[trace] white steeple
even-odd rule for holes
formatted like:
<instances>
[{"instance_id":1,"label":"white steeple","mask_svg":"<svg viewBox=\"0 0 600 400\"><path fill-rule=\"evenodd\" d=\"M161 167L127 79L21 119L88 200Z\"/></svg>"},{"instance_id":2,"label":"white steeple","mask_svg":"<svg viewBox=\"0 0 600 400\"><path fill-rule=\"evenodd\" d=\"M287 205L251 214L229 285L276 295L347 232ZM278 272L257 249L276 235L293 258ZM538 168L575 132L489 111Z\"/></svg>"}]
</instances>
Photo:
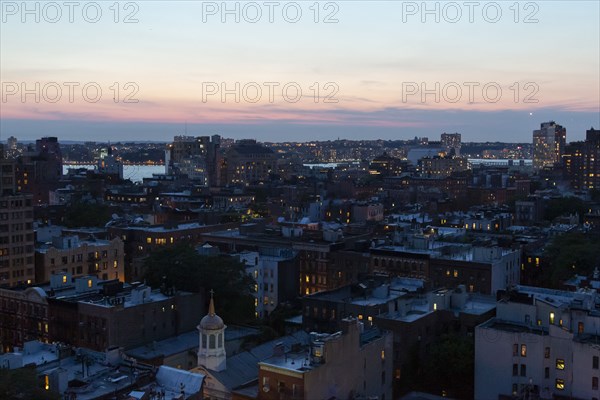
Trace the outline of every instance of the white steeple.
<instances>
[{"instance_id":1,"label":"white steeple","mask_svg":"<svg viewBox=\"0 0 600 400\"><path fill-rule=\"evenodd\" d=\"M226 326L223 321L215 312L214 301L213 297L214 291L210 291L211 297L209 306L208 315L204 316L198 326L199 334L198 366L202 366L210 370L217 371L221 371L226 369L225 332Z\"/></svg>"}]
</instances>

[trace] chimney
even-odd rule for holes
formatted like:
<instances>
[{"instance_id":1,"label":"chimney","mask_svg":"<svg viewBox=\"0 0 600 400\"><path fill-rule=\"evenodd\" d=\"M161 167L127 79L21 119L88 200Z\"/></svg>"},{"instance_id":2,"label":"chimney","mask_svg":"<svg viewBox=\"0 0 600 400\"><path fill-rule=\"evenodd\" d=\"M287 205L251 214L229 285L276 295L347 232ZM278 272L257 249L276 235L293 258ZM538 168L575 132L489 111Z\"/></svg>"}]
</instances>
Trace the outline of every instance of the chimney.
<instances>
[{"instance_id":1,"label":"chimney","mask_svg":"<svg viewBox=\"0 0 600 400\"><path fill-rule=\"evenodd\" d=\"M277 343L276 343L273 349L273 356L276 357L280 357L284 356L285 352L284 342L279 342Z\"/></svg>"}]
</instances>

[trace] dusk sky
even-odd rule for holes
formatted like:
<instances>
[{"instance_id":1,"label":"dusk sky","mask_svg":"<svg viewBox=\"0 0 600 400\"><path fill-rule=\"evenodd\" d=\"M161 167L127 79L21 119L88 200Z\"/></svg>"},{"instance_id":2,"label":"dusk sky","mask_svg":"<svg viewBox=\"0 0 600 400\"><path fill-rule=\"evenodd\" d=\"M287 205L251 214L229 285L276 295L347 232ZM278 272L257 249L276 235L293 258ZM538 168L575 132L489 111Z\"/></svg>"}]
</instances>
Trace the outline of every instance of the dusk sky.
<instances>
[{"instance_id":1,"label":"dusk sky","mask_svg":"<svg viewBox=\"0 0 600 400\"><path fill-rule=\"evenodd\" d=\"M378 1L292 2L279 2L270 9L265 2L226 2L230 10L237 6L239 13L223 15L223 2L179 1L119 2L118 16L112 2L98 2L98 10L83 1L73 12L74 23L69 23L69 10L60 0L55 8L39 6L39 23L22 9L22 2L1 1L0 27L1 141L12 135L23 141L53 134L63 140L170 140L187 129L188 135L220 135L237 138L255 138L266 141L298 141L320 139L405 139L420 135L438 139L441 132L462 132L464 141L531 142L531 133L542 121L553 120L567 127L567 141L582 140L590 126L600 127L600 1L481 2L471 10L462 2L426 2L428 9L439 11L424 15L422 2ZM222 84L232 92L222 98ZM422 87L432 91L422 98ZM294 103L298 88L303 95ZM136 103L123 101L128 94ZM73 89L73 98L69 100L69 84ZM81 90L87 84L87 100ZM27 2L33 10L37 2ZM33 92L23 95L23 87Z\"/></svg>"}]
</instances>

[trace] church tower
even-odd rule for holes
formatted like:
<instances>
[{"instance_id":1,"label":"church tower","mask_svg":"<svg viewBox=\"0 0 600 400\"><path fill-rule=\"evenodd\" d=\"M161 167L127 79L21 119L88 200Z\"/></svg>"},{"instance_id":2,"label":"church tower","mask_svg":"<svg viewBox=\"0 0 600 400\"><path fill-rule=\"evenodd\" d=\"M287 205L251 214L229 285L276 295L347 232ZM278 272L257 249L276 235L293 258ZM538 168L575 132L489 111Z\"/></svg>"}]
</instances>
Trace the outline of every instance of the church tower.
<instances>
[{"instance_id":1,"label":"church tower","mask_svg":"<svg viewBox=\"0 0 600 400\"><path fill-rule=\"evenodd\" d=\"M215 314L213 291L211 290L211 297L209 306L208 315L204 316L198 326L199 334L198 366L202 366L209 370L218 371L226 370L225 332L226 326L221 318Z\"/></svg>"}]
</instances>

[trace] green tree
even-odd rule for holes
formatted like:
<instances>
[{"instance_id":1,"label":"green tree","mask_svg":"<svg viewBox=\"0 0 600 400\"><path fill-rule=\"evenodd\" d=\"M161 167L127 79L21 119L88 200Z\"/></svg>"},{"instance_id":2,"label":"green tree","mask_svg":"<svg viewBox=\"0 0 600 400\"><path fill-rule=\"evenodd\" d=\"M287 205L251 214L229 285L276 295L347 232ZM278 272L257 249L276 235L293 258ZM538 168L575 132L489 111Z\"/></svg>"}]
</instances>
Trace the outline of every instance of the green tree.
<instances>
[{"instance_id":1,"label":"green tree","mask_svg":"<svg viewBox=\"0 0 600 400\"><path fill-rule=\"evenodd\" d=\"M460 399L472 399L474 395L474 343L472 339L455 335L443 335L437 343L432 346L422 371L423 377L421 381L425 383L425 389L429 392L440 394L445 393L450 397Z\"/></svg>"},{"instance_id":2,"label":"green tree","mask_svg":"<svg viewBox=\"0 0 600 400\"><path fill-rule=\"evenodd\" d=\"M111 212L109 207L105 205L88 203L76 203L66 208L67 209L64 216L63 222L65 226L70 228L77 227L104 227L107 222L111 220Z\"/></svg>"},{"instance_id":3,"label":"green tree","mask_svg":"<svg viewBox=\"0 0 600 400\"><path fill-rule=\"evenodd\" d=\"M544 216L544 219L551 221L559 216L579 213L580 223L584 215L588 208L585 202L579 198L570 196L572 197L563 197L549 200L546 205Z\"/></svg>"},{"instance_id":4,"label":"green tree","mask_svg":"<svg viewBox=\"0 0 600 400\"><path fill-rule=\"evenodd\" d=\"M254 321L254 298L252 294L255 282L253 278L246 273L244 264L231 257L224 256L210 257L199 255L191 245L183 244L173 248L166 248L152 253L145 261L145 278L148 284L153 287L159 287L164 284L172 285L177 289L193 292L208 292L214 289L216 312L226 321L240 323Z\"/></svg>"},{"instance_id":5,"label":"green tree","mask_svg":"<svg viewBox=\"0 0 600 400\"><path fill-rule=\"evenodd\" d=\"M541 279L541 285L558 288L563 282L576 274L586 275L590 275L593 271L595 267L600 267L600 238L598 235L586 234L579 232L570 232L554 238L544 250L544 259L548 261L548 265L546 270L542 272Z\"/></svg>"},{"instance_id":6,"label":"green tree","mask_svg":"<svg viewBox=\"0 0 600 400\"><path fill-rule=\"evenodd\" d=\"M7 400L57 400L61 397L57 392L46 390L42 387L43 382L38 378L35 368L25 367L26 368L11 369L0 368L0 398Z\"/></svg>"}]
</instances>

